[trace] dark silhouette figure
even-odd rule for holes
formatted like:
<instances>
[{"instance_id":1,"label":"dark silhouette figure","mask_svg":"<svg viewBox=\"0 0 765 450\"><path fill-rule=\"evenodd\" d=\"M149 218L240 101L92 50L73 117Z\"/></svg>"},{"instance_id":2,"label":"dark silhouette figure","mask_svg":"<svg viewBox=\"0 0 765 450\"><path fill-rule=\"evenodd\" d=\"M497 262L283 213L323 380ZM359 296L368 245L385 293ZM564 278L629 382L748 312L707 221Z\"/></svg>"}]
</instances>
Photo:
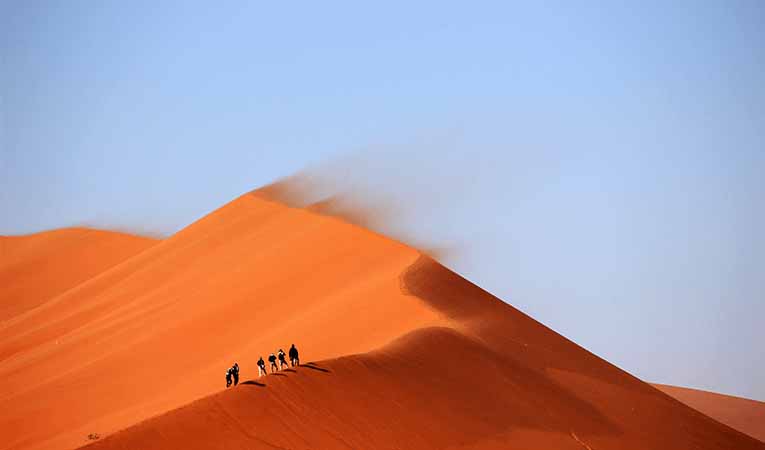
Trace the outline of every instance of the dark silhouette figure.
<instances>
[{"instance_id":1,"label":"dark silhouette figure","mask_svg":"<svg viewBox=\"0 0 765 450\"><path fill-rule=\"evenodd\" d=\"M235 362L232 368L233 382L234 386L238 385L239 379L239 368L238 363Z\"/></svg>"},{"instance_id":2,"label":"dark silhouette figure","mask_svg":"<svg viewBox=\"0 0 765 450\"><path fill-rule=\"evenodd\" d=\"M265 362L261 356L257 362L259 377L266 375L266 371Z\"/></svg>"},{"instance_id":3,"label":"dark silhouette figure","mask_svg":"<svg viewBox=\"0 0 765 450\"><path fill-rule=\"evenodd\" d=\"M298 351L294 344L292 344L291 347L288 352L290 360L291 363L293 367L298 366L299 366L299 356Z\"/></svg>"},{"instance_id":4,"label":"dark silhouette figure","mask_svg":"<svg viewBox=\"0 0 765 450\"><path fill-rule=\"evenodd\" d=\"M270 369L272 373L277 371L278 369L277 365L276 364L276 357L272 352L268 358L269 363L270 361Z\"/></svg>"},{"instance_id":5,"label":"dark silhouette figure","mask_svg":"<svg viewBox=\"0 0 765 450\"><path fill-rule=\"evenodd\" d=\"M226 388L229 388L232 383L233 369L234 368L228 368L226 372Z\"/></svg>"},{"instance_id":6,"label":"dark silhouette figure","mask_svg":"<svg viewBox=\"0 0 765 450\"><path fill-rule=\"evenodd\" d=\"M279 349L278 354L280 369L282 369L286 366L287 367L289 367L286 361L286 356L285 352L281 349Z\"/></svg>"}]
</instances>

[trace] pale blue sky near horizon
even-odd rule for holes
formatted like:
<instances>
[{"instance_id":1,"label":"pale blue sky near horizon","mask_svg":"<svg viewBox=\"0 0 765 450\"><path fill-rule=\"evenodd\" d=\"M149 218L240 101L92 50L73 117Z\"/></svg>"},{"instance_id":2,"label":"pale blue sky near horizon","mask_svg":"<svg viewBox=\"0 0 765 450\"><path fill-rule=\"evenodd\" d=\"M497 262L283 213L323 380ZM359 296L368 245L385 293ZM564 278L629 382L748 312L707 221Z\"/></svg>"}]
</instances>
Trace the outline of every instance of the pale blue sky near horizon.
<instances>
[{"instance_id":1,"label":"pale blue sky near horizon","mask_svg":"<svg viewBox=\"0 0 765 450\"><path fill-rule=\"evenodd\" d=\"M363 202L398 205L397 213L381 228L409 240L454 248L444 255L444 263L577 343L647 381L688 386L765 400L765 201L765 3L758 1L654 2L386 2L383 6L334 1L307 5L243 2L0 2L0 234L22 234L63 226L83 225L169 235L243 192L312 166Z\"/></svg>"}]
</instances>

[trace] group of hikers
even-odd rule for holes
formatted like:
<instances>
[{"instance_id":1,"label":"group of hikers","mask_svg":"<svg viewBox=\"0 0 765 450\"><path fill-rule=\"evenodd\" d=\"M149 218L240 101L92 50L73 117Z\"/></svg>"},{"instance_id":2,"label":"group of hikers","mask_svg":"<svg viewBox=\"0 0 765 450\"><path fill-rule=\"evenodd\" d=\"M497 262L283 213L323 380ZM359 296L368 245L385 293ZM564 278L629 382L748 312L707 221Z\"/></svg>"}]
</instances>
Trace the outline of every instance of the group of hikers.
<instances>
[{"instance_id":1,"label":"group of hikers","mask_svg":"<svg viewBox=\"0 0 765 450\"><path fill-rule=\"evenodd\" d=\"M269 355L268 360L270 363L270 368L272 373L290 366L294 367L299 366L299 354L297 349L294 344L292 344L287 355L282 349L279 349L276 355L272 353ZM232 383L235 387L239 381L239 365L235 362L226 372L226 388L230 387ZM265 362L262 355L257 362L259 377L266 375L267 373ZM286 358L289 355L290 364L287 363ZM277 367L277 360L279 364Z\"/></svg>"}]
</instances>

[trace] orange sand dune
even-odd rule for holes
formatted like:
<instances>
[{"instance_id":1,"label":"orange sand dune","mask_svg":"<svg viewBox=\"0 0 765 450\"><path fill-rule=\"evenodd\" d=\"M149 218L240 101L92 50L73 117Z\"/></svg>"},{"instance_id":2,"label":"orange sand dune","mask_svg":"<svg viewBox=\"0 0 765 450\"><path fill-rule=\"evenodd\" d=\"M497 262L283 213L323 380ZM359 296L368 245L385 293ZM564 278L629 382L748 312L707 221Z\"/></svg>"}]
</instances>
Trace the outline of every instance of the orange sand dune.
<instances>
[{"instance_id":1,"label":"orange sand dune","mask_svg":"<svg viewBox=\"0 0 765 450\"><path fill-rule=\"evenodd\" d=\"M693 410L581 348L408 247L354 225L304 209L286 207L258 193L243 196L155 246L0 327L0 436L0 448L49 449L86 445L89 432L107 436L96 445L117 448L615 448L765 449L765 445ZM302 360L322 361L315 366L268 376L263 387L253 381L225 392L223 371L238 360L244 380L254 377L256 358L292 342L299 344Z\"/></svg>"},{"instance_id":2,"label":"orange sand dune","mask_svg":"<svg viewBox=\"0 0 765 450\"><path fill-rule=\"evenodd\" d=\"M206 398L113 435L93 445L94 449L238 448L261 449L285 448L378 449L402 448L423 449L573 449L764 449L762 444L691 409L584 350L483 291L424 256L401 273L402 292L415 297L448 319L446 326L425 327L412 331L378 350L319 362L245 382L242 386Z\"/></svg>"},{"instance_id":3,"label":"orange sand dune","mask_svg":"<svg viewBox=\"0 0 765 450\"><path fill-rule=\"evenodd\" d=\"M0 321L4 321L35 307L155 244L156 240L120 233L81 228L69 228L23 236L0 236Z\"/></svg>"},{"instance_id":4,"label":"orange sand dune","mask_svg":"<svg viewBox=\"0 0 765 450\"><path fill-rule=\"evenodd\" d=\"M419 256L415 250L341 221L282 205L248 194L125 262L93 278L49 302L0 327L0 431L0 448L60 449L80 446L90 432L107 433L221 390L224 370L237 359L251 371L258 356L295 341L309 356L321 359L368 351L416 328L444 324L448 321L416 298L402 294L397 276Z\"/></svg>"},{"instance_id":5,"label":"orange sand dune","mask_svg":"<svg viewBox=\"0 0 765 450\"><path fill-rule=\"evenodd\" d=\"M657 388L693 408L717 420L759 440L765 443L765 402L688 388L656 384L652 384Z\"/></svg>"}]
</instances>

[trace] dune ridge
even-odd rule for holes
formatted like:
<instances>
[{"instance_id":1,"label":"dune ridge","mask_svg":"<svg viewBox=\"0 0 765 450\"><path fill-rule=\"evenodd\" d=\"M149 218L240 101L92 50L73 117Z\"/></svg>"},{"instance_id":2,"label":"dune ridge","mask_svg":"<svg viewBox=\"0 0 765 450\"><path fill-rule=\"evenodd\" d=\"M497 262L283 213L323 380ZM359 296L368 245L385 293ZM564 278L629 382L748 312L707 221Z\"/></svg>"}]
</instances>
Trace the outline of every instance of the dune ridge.
<instances>
[{"instance_id":1,"label":"dune ridge","mask_svg":"<svg viewBox=\"0 0 765 450\"><path fill-rule=\"evenodd\" d=\"M75 448L89 443L87 434L106 436L92 445L105 448L546 448L556 449L641 448L764 449L761 443L694 410L587 351L408 246L310 208L289 207L259 191L243 195L172 236L0 327L0 434L10 437L0 444L1 449ZM294 342L301 348L301 359L317 362L255 381L257 357ZM222 371L236 360L240 363L245 384L225 391Z\"/></svg>"}]
</instances>

